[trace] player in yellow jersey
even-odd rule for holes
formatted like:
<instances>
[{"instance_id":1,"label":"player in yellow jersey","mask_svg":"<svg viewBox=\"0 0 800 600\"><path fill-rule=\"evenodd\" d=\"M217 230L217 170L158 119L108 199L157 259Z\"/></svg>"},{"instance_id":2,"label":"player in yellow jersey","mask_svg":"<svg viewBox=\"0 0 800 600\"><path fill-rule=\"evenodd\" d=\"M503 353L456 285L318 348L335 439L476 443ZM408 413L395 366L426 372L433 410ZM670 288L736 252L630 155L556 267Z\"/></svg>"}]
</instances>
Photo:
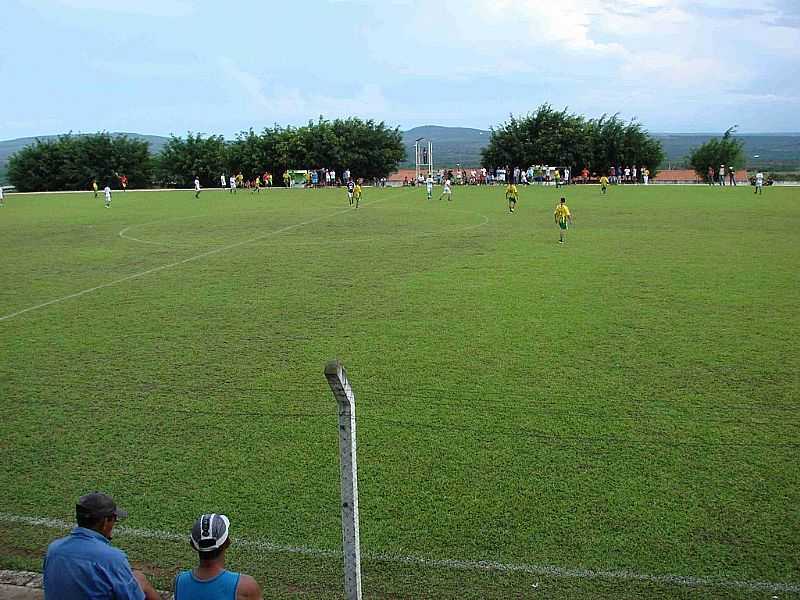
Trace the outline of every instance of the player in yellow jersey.
<instances>
[{"instance_id":1,"label":"player in yellow jersey","mask_svg":"<svg viewBox=\"0 0 800 600\"><path fill-rule=\"evenodd\" d=\"M361 184L363 180L359 178L353 190L353 196L355 200L355 208L358 208L360 199L362 198L362 188Z\"/></svg>"},{"instance_id":2,"label":"player in yellow jersey","mask_svg":"<svg viewBox=\"0 0 800 600\"><path fill-rule=\"evenodd\" d=\"M261 194L260 193L261 185L261 177L257 176L255 180L255 184L253 189L252 192Z\"/></svg>"},{"instance_id":3,"label":"player in yellow jersey","mask_svg":"<svg viewBox=\"0 0 800 600\"><path fill-rule=\"evenodd\" d=\"M511 213L513 213L515 209L516 203L518 199L518 190L516 185L512 183L509 183L506 188L505 196L508 201L509 211Z\"/></svg>"},{"instance_id":4,"label":"player in yellow jersey","mask_svg":"<svg viewBox=\"0 0 800 600\"><path fill-rule=\"evenodd\" d=\"M602 195L607 193L607 188L609 181L607 176L603 175L600 179L601 191Z\"/></svg>"},{"instance_id":5,"label":"player in yellow jersey","mask_svg":"<svg viewBox=\"0 0 800 600\"><path fill-rule=\"evenodd\" d=\"M566 233L570 224L572 223L572 216L570 211L565 202L565 198L561 196L560 201L554 212L554 216L555 222L559 228L560 232L560 238L559 243L564 244L566 240Z\"/></svg>"},{"instance_id":6,"label":"player in yellow jersey","mask_svg":"<svg viewBox=\"0 0 800 600\"><path fill-rule=\"evenodd\" d=\"M93 179L92 184L92 186L94 194L94 198L97 198L99 189L96 179Z\"/></svg>"}]
</instances>

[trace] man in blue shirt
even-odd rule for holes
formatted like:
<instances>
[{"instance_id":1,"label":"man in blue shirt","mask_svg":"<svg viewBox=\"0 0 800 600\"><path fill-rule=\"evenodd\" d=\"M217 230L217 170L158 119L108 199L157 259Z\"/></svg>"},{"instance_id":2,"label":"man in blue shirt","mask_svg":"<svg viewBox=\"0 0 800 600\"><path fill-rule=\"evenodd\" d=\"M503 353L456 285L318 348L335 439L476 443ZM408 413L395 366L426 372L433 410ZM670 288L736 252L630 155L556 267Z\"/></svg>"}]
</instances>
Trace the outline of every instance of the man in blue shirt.
<instances>
[{"instance_id":1,"label":"man in blue shirt","mask_svg":"<svg viewBox=\"0 0 800 600\"><path fill-rule=\"evenodd\" d=\"M102 493L94 492L80 497L76 506L77 526L65 537L51 542L44 560L44 591L46 600L82 600L87 598L117 600L156 600L160 597L142 573L133 571L124 552L111 546L112 532L117 520L127 516L126 512L118 508L111 497Z\"/></svg>"}]
</instances>

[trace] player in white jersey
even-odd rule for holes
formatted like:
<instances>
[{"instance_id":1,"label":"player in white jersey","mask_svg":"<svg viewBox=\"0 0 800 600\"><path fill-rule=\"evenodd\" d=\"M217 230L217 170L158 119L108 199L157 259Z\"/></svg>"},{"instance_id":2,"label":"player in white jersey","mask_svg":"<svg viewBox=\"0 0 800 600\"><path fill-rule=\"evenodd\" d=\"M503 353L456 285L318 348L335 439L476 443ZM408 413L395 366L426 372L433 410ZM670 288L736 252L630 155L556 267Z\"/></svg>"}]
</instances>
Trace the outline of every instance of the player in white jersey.
<instances>
[{"instance_id":1,"label":"player in white jersey","mask_svg":"<svg viewBox=\"0 0 800 600\"><path fill-rule=\"evenodd\" d=\"M225 174L223 172L220 177L221 188L224 190L227 186L227 183Z\"/></svg>"},{"instance_id":2,"label":"player in white jersey","mask_svg":"<svg viewBox=\"0 0 800 600\"><path fill-rule=\"evenodd\" d=\"M195 198L199 198L199 194L201 190L200 182L199 177L196 176L194 180Z\"/></svg>"},{"instance_id":3,"label":"player in white jersey","mask_svg":"<svg viewBox=\"0 0 800 600\"><path fill-rule=\"evenodd\" d=\"M0 185L0 207L3 207L4 205L4 194L2 185Z\"/></svg>"},{"instance_id":4,"label":"player in white jersey","mask_svg":"<svg viewBox=\"0 0 800 600\"><path fill-rule=\"evenodd\" d=\"M230 193L235 195L237 187L236 180L237 179L233 175L229 177L229 183Z\"/></svg>"},{"instance_id":5,"label":"player in white jersey","mask_svg":"<svg viewBox=\"0 0 800 600\"><path fill-rule=\"evenodd\" d=\"M451 182L449 178L445 179L443 191L438 200L441 200L446 194L449 202L452 200Z\"/></svg>"},{"instance_id":6,"label":"player in white jersey","mask_svg":"<svg viewBox=\"0 0 800 600\"><path fill-rule=\"evenodd\" d=\"M111 203L111 189L109 185L106 185L104 189L105 205L106 208L109 208Z\"/></svg>"},{"instance_id":7,"label":"player in white jersey","mask_svg":"<svg viewBox=\"0 0 800 600\"><path fill-rule=\"evenodd\" d=\"M433 187L433 179L431 174L429 173L427 178L426 180L427 198L428 200L432 199Z\"/></svg>"},{"instance_id":8,"label":"player in white jersey","mask_svg":"<svg viewBox=\"0 0 800 600\"><path fill-rule=\"evenodd\" d=\"M754 194L763 194L763 183L764 177L763 172L759 171L756 175L755 180L755 189Z\"/></svg>"}]
</instances>

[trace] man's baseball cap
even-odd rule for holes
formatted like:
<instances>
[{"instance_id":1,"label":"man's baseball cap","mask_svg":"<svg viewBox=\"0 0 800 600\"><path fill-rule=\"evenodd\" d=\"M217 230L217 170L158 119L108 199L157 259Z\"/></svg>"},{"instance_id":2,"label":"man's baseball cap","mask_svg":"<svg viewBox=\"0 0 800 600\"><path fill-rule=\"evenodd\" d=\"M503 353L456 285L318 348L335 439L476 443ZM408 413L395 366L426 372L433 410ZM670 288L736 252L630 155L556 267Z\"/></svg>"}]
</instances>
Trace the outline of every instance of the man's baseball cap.
<instances>
[{"instance_id":1,"label":"man's baseball cap","mask_svg":"<svg viewBox=\"0 0 800 600\"><path fill-rule=\"evenodd\" d=\"M228 539L229 534L230 522L227 516L220 514L202 514L195 522L192 528L190 536L190 544L197 552L208 552L216 550L222 547Z\"/></svg>"},{"instance_id":2,"label":"man's baseball cap","mask_svg":"<svg viewBox=\"0 0 800 600\"><path fill-rule=\"evenodd\" d=\"M80 497L76 505L76 513L79 517L94 518L114 517L117 519L122 519L128 517L128 512L118 507L111 496L100 492L93 492Z\"/></svg>"}]
</instances>

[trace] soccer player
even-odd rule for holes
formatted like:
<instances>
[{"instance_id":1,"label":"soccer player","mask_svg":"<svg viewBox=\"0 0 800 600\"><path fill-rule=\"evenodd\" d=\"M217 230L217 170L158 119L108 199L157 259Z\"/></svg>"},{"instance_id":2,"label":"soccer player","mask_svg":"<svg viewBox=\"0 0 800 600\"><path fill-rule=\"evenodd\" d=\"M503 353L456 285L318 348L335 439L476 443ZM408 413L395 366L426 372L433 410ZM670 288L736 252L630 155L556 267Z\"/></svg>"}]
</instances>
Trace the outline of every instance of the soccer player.
<instances>
[{"instance_id":1,"label":"soccer player","mask_svg":"<svg viewBox=\"0 0 800 600\"><path fill-rule=\"evenodd\" d=\"M754 193L763 195L763 183L764 177L763 172L759 171L756 175L755 182L755 189Z\"/></svg>"},{"instance_id":2,"label":"soccer player","mask_svg":"<svg viewBox=\"0 0 800 600\"><path fill-rule=\"evenodd\" d=\"M227 183L225 174L223 172L220 177L221 188L224 190L227 186Z\"/></svg>"},{"instance_id":3,"label":"soccer player","mask_svg":"<svg viewBox=\"0 0 800 600\"><path fill-rule=\"evenodd\" d=\"M128 180L127 176L123 174L119 178L120 183L124 193L127 191Z\"/></svg>"},{"instance_id":4,"label":"soccer player","mask_svg":"<svg viewBox=\"0 0 800 600\"><path fill-rule=\"evenodd\" d=\"M644 185L648 185L649 184L649 180L650 172L648 168L642 165L641 170Z\"/></svg>"},{"instance_id":5,"label":"soccer player","mask_svg":"<svg viewBox=\"0 0 800 600\"><path fill-rule=\"evenodd\" d=\"M236 179L237 178L233 175L229 177L229 190L231 194L236 194L237 186Z\"/></svg>"},{"instance_id":6,"label":"soccer player","mask_svg":"<svg viewBox=\"0 0 800 600\"><path fill-rule=\"evenodd\" d=\"M362 179L359 179L354 188L353 194L355 201L355 208L359 208L359 203L362 197L362 186L361 188Z\"/></svg>"},{"instance_id":7,"label":"soccer player","mask_svg":"<svg viewBox=\"0 0 800 600\"><path fill-rule=\"evenodd\" d=\"M201 190L199 177L195 175L194 184L195 194L195 198L199 198L199 195Z\"/></svg>"},{"instance_id":8,"label":"soccer player","mask_svg":"<svg viewBox=\"0 0 800 600\"><path fill-rule=\"evenodd\" d=\"M560 188L561 186L561 176L560 172L557 167L554 170L554 179L556 188Z\"/></svg>"},{"instance_id":9,"label":"soccer player","mask_svg":"<svg viewBox=\"0 0 800 600\"><path fill-rule=\"evenodd\" d=\"M449 177L445 179L443 191L438 200L441 200L446 194L449 202L452 200L451 181Z\"/></svg>"},{"instance_id":10,"label":"soccer player","mask_svg":"<svg viewBox=\"0 0 800 600\"><path fill-rule=\"evenodd\" d=\"M4 205L4 193L2 185L0 185L0 207L3 207Z\"/></svg>"},{"instance_id":11,"label":"soccer player","mask_svg":"<svg viewBox=\"0 0 800 600\"><path fill-rule=\"evenodd\" d=\"M607 176L604 175L600 178L601 192L604 196L607 192L607 187L609 183L609 180Z\"/></svg>"},{"instance_id":12,"label":"soccer player","mask_svg":"<svg viewBox=\"0 0 800 600\"><path fill-rule=\"evenodd\" d=\"M508 201L509 213L513 213L515 209L516 203L518 199L518 190L516 185L512 183L509 183L506 189L505 196Z\"/></svg>"},{"instance_id":13,"label":"soccer player","mask_svg":"<svg viewBox=\"0 0 800 600\"><path fill-rule=\"evenodd\" d=\"M426 185L427 199L430 200L432 199L433 187L433 178L431 173L429 171L426 181Z\"/></svg>"},{"instance_id":14,"label":"soccer player","mask_svg":"<svg viewBox=\"0 0 800 600\"><path fill-rule=\"evenodd\" d=\"M106 208L110 208L111 200L111 189L109 184L107 184L104 189L105 205Z\"/></svg>"},{"instance_id":15,"label":"soccer player","mask_svg":"<svg viewBox=\"0 0 800 600\"><path fill-rule=\"evenodd\" d=\"M354 202L354 192L355 184L352 179L348 180L346 188L349 202L350 206L353 206Z\"/></svg>"},{"instance_id":16,"label":"soccer player","mask_svg":"<svg viewBox=\"0 0 800 600\"><path fill-rule=\"evenodd\" d=\"M93 179L92 184L92 186L94 194L94 198L97 198L99 189L96 179Z\"/></svg>"},{"instance_id":17,"label":"soccer player","mask_svg":"<svg viewBox=\"0 0 800 600\"><path fill-rule=\"evenodd\" d=\"M560 201L554 212L554 216L555 222L560 230L560 236L559 243L564 244L566 240L566 234L568 227L572 222L572 216L565 202L565 198L561 196Z\"/></svg>"},{"instance_id":18,"label":"soccer player","mask_svg":"<svg viewBox=\"0 0 800 600\"><path fill-rule=\"evenodd\" d=\"M252 191L253 192L260 194L261 184L261 177L257 176L255 180L255 185Z\"/></svg>"}]
</instances>

